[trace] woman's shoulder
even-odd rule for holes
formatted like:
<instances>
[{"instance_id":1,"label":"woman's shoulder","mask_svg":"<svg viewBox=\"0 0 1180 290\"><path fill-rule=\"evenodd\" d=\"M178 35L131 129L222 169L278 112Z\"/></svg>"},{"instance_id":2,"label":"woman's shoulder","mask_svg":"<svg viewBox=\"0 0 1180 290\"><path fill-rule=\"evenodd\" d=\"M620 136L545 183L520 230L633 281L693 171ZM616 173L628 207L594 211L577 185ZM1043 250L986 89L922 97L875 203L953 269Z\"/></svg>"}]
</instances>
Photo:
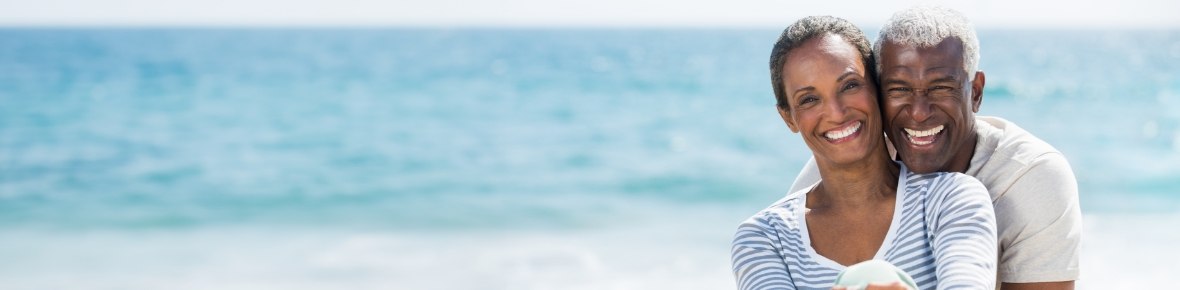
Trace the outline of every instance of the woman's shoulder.
<instances>
[{"instance_id":1,"label":"woman's shoulder","mask_svg":"<svg viewBox=\"0 0 1180 290\"><path fill-rule=\"evenodd\" d=\"M759 211L747 219L739 226L739 230L777 231L782 230L793 230L798 228L799 224L799 218L805 209L804 207L806 194L812 188L808 187L798 191L790 193L763 209Z\"/></svg>"}]
</instances>

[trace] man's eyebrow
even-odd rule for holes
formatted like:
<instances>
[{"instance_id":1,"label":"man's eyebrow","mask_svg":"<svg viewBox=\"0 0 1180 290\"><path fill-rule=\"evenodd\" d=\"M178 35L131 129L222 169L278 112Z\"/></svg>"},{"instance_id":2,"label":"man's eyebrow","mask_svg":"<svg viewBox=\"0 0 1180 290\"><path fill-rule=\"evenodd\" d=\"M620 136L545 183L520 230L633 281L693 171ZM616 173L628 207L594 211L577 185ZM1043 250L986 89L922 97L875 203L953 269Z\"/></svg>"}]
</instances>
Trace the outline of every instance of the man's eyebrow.
<instances>
[{"instance_id":1,"label":"man's eyebrow","mask_svg":"<svg viewBox=\"0 0 1180 290\"><path fill-rule=\"evenodd\" d=\"M894 79L887 79L882 82L882 87L886 86L887 85L894 85L907 86L911 85L908 82L900 80Z\"/></svg>"},{"instance_id":2,"label":"man's eyebrow","mask_svg":"<svg viewBox=\"0 0 1180 290\"><path fill-rule=\"evenodd\" d=\"M940 77L930 81L930 83L956 83L958 79L956 77L951 75L947 75L947 76Z\"/></svg>"}]
</instances>

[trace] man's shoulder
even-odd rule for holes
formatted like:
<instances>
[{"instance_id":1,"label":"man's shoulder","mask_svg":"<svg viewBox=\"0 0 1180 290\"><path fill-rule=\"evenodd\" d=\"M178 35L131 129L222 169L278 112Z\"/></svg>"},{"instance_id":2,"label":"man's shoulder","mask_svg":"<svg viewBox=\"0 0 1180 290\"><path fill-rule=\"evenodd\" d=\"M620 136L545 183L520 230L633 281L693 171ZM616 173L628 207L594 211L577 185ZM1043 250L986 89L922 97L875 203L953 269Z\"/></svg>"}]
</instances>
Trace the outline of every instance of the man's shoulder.
<instances>
[{"instance_id":1,"label":"man's shoulder","mask_svg":"<svg viewBox=\"0 0 1180 290\"><path fill-rule=\"evenodd\" d=\"M982 160L981 168L975 168L977 159L973 158L970 173L986 185L991 196L997 220L998 237L1001 248L998 275L1001 281L1018 283L1076 280L1078 276L1078 252L1082 232L1077 180L1064 155L1047 143L1009 121L993 117L979 117L976 122L981 138L977 146L994 146L990 148L976 148L977 158L981 149L991 150L992 155Z\"/></svg>"},{"instance_id":2,"label":"man's shoulder","mask_svg":"<svg viewBox=\"0 0 1180 290\"><path fill-rule=\"evenodd\" d=\"M977 131L979 135L975 156L967 173L979 179L988 189L994 200L1005 193L1009 187L1029 174L1030 171L1067 171L1072 177L1072 171L1062 153L1046 142L1010 121L1001 118L980 116L976 120ZM1045 182L1057 182L1049 180Z\"/></svg>"},{"instance_id":3,"label":"man's shoulder","mask_svg":"<svg viewBox=\"0 0 1180 290\"><path fill-rule=\"evenodd\" d=\"M981 116L976 118L981 141L988 141L991 145L990 159L1008 159L1016 161L1025 161L1034 160L1045 154L1061 154L1058 150L1048 143L1012 122L998 117Z\"/></svg>"},{"instance_id":4,"label":"man's shoulder","mask_svg":"<svg viewBox=\"0 0 1180 290\"><path fill-rule=\"evenodd\" d=\"M1029 167L1040 161L1047 155L1060 155L1061 153L1054 147L1015 124L1002 118L981 116L976 119L977 132L979 136L976 150L969 173L984 171L992 171L1013 172L1018 169Z\"/></svg>"}]
</instances>

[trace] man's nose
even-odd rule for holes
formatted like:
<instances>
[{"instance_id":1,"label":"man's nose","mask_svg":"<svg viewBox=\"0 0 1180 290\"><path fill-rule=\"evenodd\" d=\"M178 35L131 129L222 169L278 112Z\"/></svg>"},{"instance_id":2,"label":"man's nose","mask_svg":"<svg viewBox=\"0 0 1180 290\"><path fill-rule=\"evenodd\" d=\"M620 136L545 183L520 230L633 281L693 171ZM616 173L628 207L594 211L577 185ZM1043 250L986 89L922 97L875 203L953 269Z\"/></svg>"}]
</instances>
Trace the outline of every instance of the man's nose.
<instances>
[{"instance_id":1,"label":"man's nose","mask_svg":"<svg viewBox=\"0 0 1180 290\"><path fill-rule=\"evenodd\" d=\"M932 113L931 102L925 94L919 94L914 97L910 107L910 112L911 118L916 122L921 123L926 121L930 117Z\"/></svg>"}]
</instances>

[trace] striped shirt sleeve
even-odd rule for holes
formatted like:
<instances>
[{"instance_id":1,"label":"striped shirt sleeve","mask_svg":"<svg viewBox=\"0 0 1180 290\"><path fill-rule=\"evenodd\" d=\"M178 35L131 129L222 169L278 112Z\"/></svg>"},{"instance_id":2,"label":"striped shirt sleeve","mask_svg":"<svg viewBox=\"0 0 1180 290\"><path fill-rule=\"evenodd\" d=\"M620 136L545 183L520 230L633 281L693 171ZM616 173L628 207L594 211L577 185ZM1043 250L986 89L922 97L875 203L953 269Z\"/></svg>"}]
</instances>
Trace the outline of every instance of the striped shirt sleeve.
<instances>
[{"instance_id":1,"label":"striped shirt sleeve","mask_svg":"<svg viewBox=\"0 0 1180 290\"><path fill-rule=\"evenodd\" d=\"M794 290L795 287L783 258L780 254L779 248L772 238L770 219L764 214L754 216L740 225L733 239L731 257L733 270L739 290L768 289L787 289Z\"/></svg>"},{"instance_id":2,"label":"striped shirt sleeve","mask_svg":"<svg viewBox=\"0 0 1180 290\"><path fill-rule=\"evenodd\" d=\"M996 222L993 208L986 188L977 180L969 176L955 173L947 174L932 180L928 217L928 227L936 265L937 289L995 289L997 249Z\"/></svg>"}]
</instances>

